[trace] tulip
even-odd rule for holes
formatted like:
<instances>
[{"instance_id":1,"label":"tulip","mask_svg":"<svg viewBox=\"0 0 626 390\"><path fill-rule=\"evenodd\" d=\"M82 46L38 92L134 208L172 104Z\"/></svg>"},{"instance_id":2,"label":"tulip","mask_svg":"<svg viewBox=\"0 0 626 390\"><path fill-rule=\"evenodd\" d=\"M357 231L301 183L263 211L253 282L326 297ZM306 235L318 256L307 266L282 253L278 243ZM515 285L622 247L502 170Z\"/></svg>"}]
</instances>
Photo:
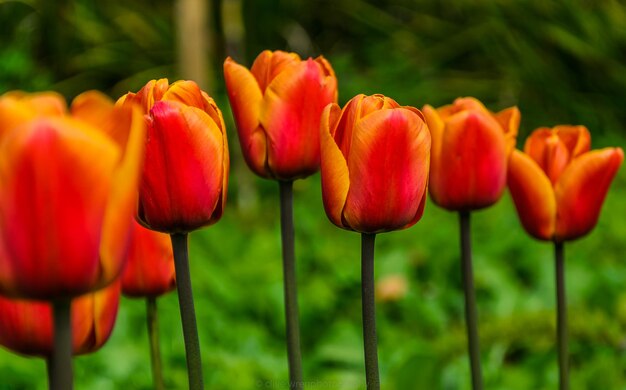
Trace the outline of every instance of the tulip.
<instances>
[{"instance_id":1,"label":"tulip","mask_svg":"<svg viewBox=\"0 0 626 390\"><path fill-rule=\"evenodd\" d=\"M72 389L70 299L97 290L113 282L122 270L136 201L137 182L143 157L145 129L143 120L138 110L131 108L115 108L111 100L94 91L79 95L73 102L69 113L65 112L65 103L54 92L35 95L11 93L0 96L0 187L0 293L10 297L52 301L54 317L54 349L51 361L51 388Z\"/></svg>"},{"instance_id":2,"label":"tulip","mask_svg":"<svg viewBox=\"0 0 626 390\"><path fill-rule=\"evenodd\" d=\"M138 93L129 93L118 99L118 105L138 104L146 115L148 130L145 163L139 190L138 221L149 229L170 234L174 256L177 285L187 356L190 389L204 389L201 360L188 260L188 233L201 227L211 225L219 220L225 207L228 182L229 160L226 131L221 112L213 100L192 81L179 81L170 85L167 79L151 80Z\"/></svg>"},{"instance_id":3,"label":"tulip","mask_svg":"<svg viewBox=\"0 0 626 390\"><path fill-rule=\"evenodd\" d=\"M228 58L224 61L224 73L228 95L239 135L240 144L245 161L252 171L261 177L279 180L281 227L281 236L283 263L287 347L291 389L298 388L302 382L295 263L293 212L293 180L310 176L320 168L320 141L319 137L320 115L326 104L337 102L337 81L331 66L322 56L302 61L298 54L265 50L257 57L250 70Z\"/></svg>"},{"instance_id":4,"label":"tulip","mask_svg":"<svg viewBox=\"0 0 626 390\"><path fill-rule=\"evenodd\" d=\"M508 108L496 114L490 112L475 98L457 98L453 104L436 109L426 104L423 110L432 136L432 154L429 191L434 202L441 207L454 211L479 209L490 206L500 199L506 185L507 160L514 147L520 120L519 110L515 107Z\"/></svg>"},{"instance_id":5,"label":"tulip","mask_svg":"<svg viewBox=\"0 0 626 390\"><path fill-rule=\"evenodd\" d=\"M530 235L538 239L553 241L555 246L555 267L557 298L557 339L559 360L560 390L569 388L567 332L567 311L564 269L564 242L577 239L589 233L597 223L602 205L612 181L624 158L622 149L611 147L590 151L591 137L586 127L561 125L553 128L538 128L527 139L524 148L524 153L516 150L511 156L508 175L508 185L523 226Z\"/></svg>"},{"instance_id":6,"label":"tulip","mask_svg":"<svg viewBox=\"0 0 626 390\"><path fill-rule=\"evenodd\" d=\"M408 228L417 222L422 216L425 204L430 157L431 137L421 112L413 107L401 106L392 99L381 95L356 95L342 110L337 104L330 104L324 109L321 119L321 172L323 201L326 213L331 222L341 228L362 233L362 299L364 350L367 389L380 389L378 368L375 316L374 252L376 233Z\"/></svg>"},{"instance_id":7,"label":"tulip","mask_svg":"<svg viewBox=\"0 0 626 390\"><path fill-rule=\"evenodd\" d=\"M43 357L47 359L51 357L53 348L53 327L52 308L49 302L43 301L17 300L0 296L0 344L10 350L20 354ZM72 350L74 355L88 354L96 351L105 344L112 332L117 315L120 295L120 283L116 281L104 289L74 298L71 304L71 321L73 330L72 341Z\"/></svg>"},{"instance_id":8,"label":"tulip","mask_svg":"<svg viewBox=\"0 0 626 390\"><path fill-rule=\"evenodd\" d=\"M589 233L597 223L602 204L612 181L623 160L623 152L621 148L606 148L599 150L590 151L590 133L584 126L557 126L552 129L542 128L535 130L527 140L524 147L524 153L516 150L511 157L508 180L508 184L522 224L526 231L536 239L562 242L576 239Z\"/></svg>"},{"instance_id":9,"label":"tulip","mask_svg":"<svg viewBox=\"0 0 626 390\"><path fill-rule=\"evenodd\" d=\"M319 132L320 116L325 106L337 101L337 81L332 67L323 56L301 60L298 54L265 50L257 57L250 70L240 65L229 57L224 62L224 73L228 95L237 127L241 148L246 162L252 171L261 177L288 181L306 177L316 172L320 165Z\"/></svg>"},{"instance_id":10,"label":"tulip","mask_svg":"<svg viewBox=\"0 0 626 390\"><path fill-rule=\"evenodd\" d=\"M170 291L175 287L175 267L171 243L169 235L147 229L135 222L133 237L129 251L127 264L122 276L122 290L125 295L131 297L146 297L148 337L149 336L153 381L156 389L164 389L160 351L157 318L157 297Z\"/></svg>"},{"instance_id":11,"label":"tulip","mask_svg":"<svg viewBox=\"0 0 626 390\"><path fill-rule=\"evenodd\" d=\"M481 370L471 252L470 229L470 211L484 208L492 205L500 199L506 186L507 165L509 157L515 145L520 119L520 111L515 107L508 108L497 113L492 113L477 99L468 97L456 99L453 104L436 109L427 104L423 109L432 137L432 154L429 191L434 202L445 209L459 212L461 231L461 260L466 311L466 320L473 389L482 389L482 377Z\"/></svg>"}]
</instances>

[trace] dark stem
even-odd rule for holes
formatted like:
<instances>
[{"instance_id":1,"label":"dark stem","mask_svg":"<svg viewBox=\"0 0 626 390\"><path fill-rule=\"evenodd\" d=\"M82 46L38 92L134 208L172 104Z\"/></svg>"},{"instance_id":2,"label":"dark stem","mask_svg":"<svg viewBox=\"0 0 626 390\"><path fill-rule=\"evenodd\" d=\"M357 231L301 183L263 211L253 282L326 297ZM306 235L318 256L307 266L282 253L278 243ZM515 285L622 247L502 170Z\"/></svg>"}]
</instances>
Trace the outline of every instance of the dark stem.
<instances>
[{"instance_id":1,"label":"dark stem","mask_svg":"<svg viewBox=\"0 0 626 390\"><path fill-rule=\"evenodd\" d=\"M566 390L569 388L568 365L568 336L567 313L567 307L565 286L564 265L564 247L562 242L555 242L555 261L557 312L557 339L558 351L559 373L559 390Z\"/></svg>"},{"instance_id":2,"label":"dark stem","mask_svg":"<svg viewBox=\"0 0 626 390\"><path fill-rule=\"evenodd\" d=\"M175 264L176 282L184 337L189 384L190 390L203 390L203 382L201 356L193 297L188 257L187 234L184 234L171 234L171 238Z\"/></svg>"},{"instance_id":3,"label":"dark stem","mask_svg":"<svg viewBox=\"0 0 626 390\"><path fill-rule=\"evenodd\" d=\"M49 366L50 390L73 390L72 348L71 309L71 298L63 298L52 301L53 316L54 324L54 344L53 351Z\"/></svg>"},{"instance_id":4,"label":"dark stem","mask_svg":"<svg viewBox=\"0 0 626 390\"><path fill-rule=\"evenodd\" d=\"M279 181L280 198L281 237L282 245L284 288L285 311L286 319L286 331L288 360L290 380L289 389L301 389L303 382L300 343L299 317L297 297L297 286L295 268L294 232L293 213L293 182L289 181Z\"/></svg>"},{"instance_id":5,"label":"dark stem","mask_svg":"<svg viewBox=\"0 0 626 390\"><path fill-rule=\"evenodd\" d=\"M154 390L164 390L164 385L162 371L162 367L159 338L158 325L158 318L156 297L150 296L146 298L147 318L147 325L150 347L151 369L152 371Z\"/></svg>"},{"instance_id":6,"label":"dark stem","mask_svg":"<svg viewBox=\"0 0 626 390\"><path fill-rule=\"evenodd\" d=\"M376 390L380 389L380 384L378 363L375 304L374 262L375 234L371 234L363 233L361 250L362 260L361 276L362 280L362 305L363 327L364 349L366 376L366 388L369 390Z\"/></svg>"},{"instance_id":7,"label":"dark stem","mask_svg":"<svg viewBox=\"0 0 626 390\"><path fill-rule=\"evenodd\" d=\"M466 211L460 211L461 252L462 273L465 303L465 310L468 347L470 362L472 382L472 388L475 390L483 390L481 367L476 304L471 250L470 227L470 213Z\"/></svg>"}]
</instances>

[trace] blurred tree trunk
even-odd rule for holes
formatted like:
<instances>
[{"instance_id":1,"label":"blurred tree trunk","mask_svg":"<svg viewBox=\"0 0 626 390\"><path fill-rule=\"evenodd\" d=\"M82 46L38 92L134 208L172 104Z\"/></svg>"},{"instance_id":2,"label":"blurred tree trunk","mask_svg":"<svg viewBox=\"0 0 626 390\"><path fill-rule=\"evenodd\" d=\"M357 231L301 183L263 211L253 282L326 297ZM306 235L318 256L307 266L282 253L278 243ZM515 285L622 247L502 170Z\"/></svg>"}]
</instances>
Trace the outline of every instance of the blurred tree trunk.
<instances>
[{"instance_id":1,"label":"blurred tree trunk","mask_svg":"<svg viewBox=\"0 0 626 390\"><path fill-rule=\"evenodd\" d=\"M208 64L209 38L209 30L207 24L207 0L177 0L176 7L177 40L178 44L178 61L180 78L194 80L204 90L208 91L210 94L214 85L213 81L214 79Z\"/></svg>"}]
</instances>

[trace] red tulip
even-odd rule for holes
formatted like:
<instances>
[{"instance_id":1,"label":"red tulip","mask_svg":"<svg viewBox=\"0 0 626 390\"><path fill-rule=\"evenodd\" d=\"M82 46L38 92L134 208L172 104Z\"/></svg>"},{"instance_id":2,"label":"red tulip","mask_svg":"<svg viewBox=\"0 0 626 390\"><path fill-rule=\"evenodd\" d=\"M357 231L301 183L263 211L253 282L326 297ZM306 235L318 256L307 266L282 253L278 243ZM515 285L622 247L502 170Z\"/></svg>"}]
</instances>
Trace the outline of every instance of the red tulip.
<instances>
[{"instance_id":1,"label":"red tulip","mask_svg":"<svg viewBox=\"0 0 626 390\"><path fill-rule=\"evenodd\" d=\"M332 66L321 56L303 61L297 54L278 51L273 52L265 50L257 58L249 71L228 57L224 64L224 74L230 102L237 127L241 146L244 157L251 170L261 177L283 180L292 180L308 176L318 171L320 162L319 135L320 116L325 106L337 101L337 82Z\"/></svg>"},{"instance_id":2,"label":"red tulip","mask_svg":"<svg viewBox=\"0 0 626 390\"><path fill-rule=\"evenodd\" d=\"M226 131L221 112L213 100L192 81L179 81L169 85L166 79L151 81L137 93L130 93L122 97L117 104L126 105L132 102L140 104L148 115L148 140L146 146L146 156L140 188L138 218L143 225L153 230L170 233L185 233L216 222L220 219L225 206L228 182L229 160Z\"/></svg>"},{"instance_id":3,"label":"red tulip","mask_svg":"<svg viewBox=\"0 0 626 390\"><path fill-rule=\"evenodd\" d=\"M514 147L520 119L519 110L515 107L508 108L496 114L491 113L475 98L458 98L453 104L436 109L426 104L423 110L432 136L432 153L429 190L434 202L445 209L456 211L467 211L483 208L494 204L502 196L506 183L507 161Z\"/></svg>"},{"instance_id":4,"label":"red tulip","mask_svg":"<svg viewBox=\"0 0 626 390\"><path fill-rule=\"evenodd\" d=\"M621 148L606 148L599 150L590 151L590 134L584 126L557 126L552 129L542 128L535 130L526 141L523 153L517 150L513 152L509 165L508 185L523 226L529 234L536 238L544 240L554 240L559 242L576 239L590 232L596 224L600 213L601 207L610 185L623 160L623 152Z\"/></svg>"},{"instance_id":5,"label":"red tulip","mask_svg":"<svg viewBox=\"0 0 626 390\"><path fill-rule=\"evenodd\" d=\"M166 234L149 230L136 223L128 255L128 260L122 276L122 290L125 295L133 297L158 296L170 291L175 287L175 277L174 262L170 237Z\"/></svg>"},{"instance_id":6,"label":"red tulip","mask_svg":"<svg viewBox=\"0 0 626 390\"><path fill-rule=\"evenodd\" d=\"M47 300L57 297L73 297L97 290L111 283L120 273L124 262L136 200L137 181L142 160L145 135L144 123L139 111L129 108L114 108L112 101L95 92L88 92L75 99L71 108L72 114L54 112L53 114L30 111L27 103L18 110L4 112L8 117L0 119L0 157L0 269L0 293L13 297ZM0 107L15 96L0 97ZM94 115L84 107L98 108L99 115Z\"/></svg>"},{"instance_id":7,"label":"red tulip","mask_svg":"<svg viewBox=\"0 0 626 390\"><path fill-rule=\"evenodd\" d=\"M0 296L0 345L20 354L50 357L53 346L53 323L51 306L49 302L37 301L15 300ZM73 331L72 343L73 347L73 353L77 355L95 352L107 341L114 327L118 309L120 294L120 282L115 282L102 290L75 298L72 302L71 309L71 319Z\"/></svg>"},{"instance_id":8,"label":"red tulip","mask_svg":"<svg viewBox=\"0 0 626 390\"><path fill-rule=\"evenodd\" d=\"M420 111L412 107L399 105L393 100L381 95L366 96L358 95L348 102L342 110L337 104L329 104L324 110L321 121L321 173L323 200L327 215L334 224L345 229L366 233L375 233L406 228L416 223L421 217L424 209L429 166L431 138Z\"/></svg>"}]
</instances>

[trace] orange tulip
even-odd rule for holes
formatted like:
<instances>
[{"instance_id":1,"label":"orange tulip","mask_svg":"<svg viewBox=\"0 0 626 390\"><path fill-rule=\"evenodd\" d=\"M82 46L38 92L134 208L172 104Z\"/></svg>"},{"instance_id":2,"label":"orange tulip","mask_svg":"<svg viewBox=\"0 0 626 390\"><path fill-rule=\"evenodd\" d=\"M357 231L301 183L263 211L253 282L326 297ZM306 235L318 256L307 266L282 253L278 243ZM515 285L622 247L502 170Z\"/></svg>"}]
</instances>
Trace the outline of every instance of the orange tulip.
<instances>
[{"instance_id":1,"label":"orange tulip","mask_svg":"<svg viewBox=\"0 0 626 390\"><path fill-rule=\"evenodd\" d=\"M318 170L320 162L319 133L320 115L325 106L337 102L337 82L332 66L321 56L303 61L297 54L265 50L258 56L249 70L227 57L224 65L224 74L230 102L237 127L243 155L250 169L261 177L283 180L292 180L309 176Z\"/></svg>"},{"instance_id":2,"label":"orange tulip","mask_svg":"<svg viewBox=\"0 0 626 390\"><path fill-rule=\"evenodd\" d=\"M523 153L517 150L513 152L509 165L508 185L523 226L530 235L541 240L553 240L559 242L576 239L588 233L596 225L605 196L613 179L623 160L623 152L621 148L606 148L599 150L590 151L590 134L585 126L557 126L552 129L542 128L535 130L526 141Z\"/></svg>"},{"instance_id":3,"label":"orange tulip","mask_svg":"<svg viewBox=\"0 0 626 390\"><path fill-rule=\"evenodd\" d=\"M418 109L407 106L399 106L396 101L381 95L356 95L342 110L337 104L330 104L324 110L321 121L321 172L323 200L327 216L338 227L364 233L375 233L407 228L413 225L421 218L425 203L430 158L431 136Z\"/></svg>"},{"instance_id":4,"label":"orange tulip","mask_svg":"<svg viewBox=\"0 0 626 390\"><path fill-rule=\"evenodd\" d=\"M17 353L44 357L50 357L53 347L53 322L51 306L50 302L15 300L0 296L0 344ZM120 283L116 281L105 289L76 298L72 301L71 310L71 321L73 330L72 345L73 353L77 355L95 352L107 341L113 329L117 315L120 295Z\"/></svg>"},{"instance_id":5,"label":"orange tulip","mask_svg":"<svg viewBox=\"0 0 626 390\"><path fill-rule=\"evenodd\" d=\"M229 160L226 131L221 112L213 100L192 81L179 81L169 85L167 78L156 81L152 80L137 93L128 93L119 100L117 104L125 106L131 103L138 103L143 109L148 118L148 137L145 162L139 193L138 219L143 225L153 230L170 233L185 233L216 222L220 219L225 206L228 182Z\"/></svg>"},{"instance_id":6,"label":"orange tulip","mask_svg":"<svg viewBox=\"0 0 626 390\"><path fill-rule=\"evenodd\" d=\"M432 138L432 153L429 190L433 201L443 208L454 211L468 211L483 208L493 204L502 196L506 183L507 162L511 152L514 148L520 119L520 112L515 106L494 114L487 110L482 103L473 98L458 98L453 104L435 109L427 104L423 109Z\"/></svg>"},{"instance_id":7,"label":"orange tulip","mask_svg":"<svg viewBox=\"0 0 626 390\"><path fill-rule=\"evenodd\" d=\"M149 230L136 223L128 255L128 260L122 276L122 290L125 295L133 297L158 296L170 291L175 287L175 277L174 262L170 237L166 234Z\"/></svg>"},{"instance_id":8,"label":"orange tulip","mask_svg":"<svg viewBox=\"0 0 626 390\"><path fill-rule=\"evenodd\" d=\"M139 110L128 108L114 108L113 102L96 92L88 92L77 97L72 104L71 115L64 112L36 112L32 99L22 96L16 99L14 94L0 97L0 107L15 103L16 110L6 110L0 122L0 215L0 293L13 297L47 300L57 297L73 297L97 290L111 283L120 273L125 259L131 225L136 203L136 189L143 152L145 133L144 123ZM86 107L97 108L97 114ZM53 103L57 99L53 97L47 101Z\"/></svg>"}]
</instances>

